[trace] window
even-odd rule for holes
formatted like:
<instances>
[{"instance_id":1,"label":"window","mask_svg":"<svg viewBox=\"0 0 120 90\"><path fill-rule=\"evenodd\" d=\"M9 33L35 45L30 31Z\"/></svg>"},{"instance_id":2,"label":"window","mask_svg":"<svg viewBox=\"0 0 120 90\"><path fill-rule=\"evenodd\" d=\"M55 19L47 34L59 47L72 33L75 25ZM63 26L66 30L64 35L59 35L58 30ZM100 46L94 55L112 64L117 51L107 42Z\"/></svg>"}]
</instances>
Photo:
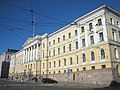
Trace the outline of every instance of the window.
<instances>
[{"instance_id":1,"label":"window","mask_svg":"<svg viewBox=\"0 0 120 90\"><path fill-rule=\"evenodd\" d=\"M58 38L58 43L60 43L60 38Z\"/></svg>"},{"instance_id":2,"label":"window","mask_svg":"<svg viewBox=\"0 0 120 90\"><path fill-rule=\"evenodd\" d=\"M51 51L49 51L49 57L51 57Z\"/></svg>"},{"instance_id":3,"label":"window","mask_svg":"<svg viewBox=\"0 0 120 90\"><path fill-rule=\"evenodd\" d=\"M116 34L115 30L112 30L112 39L116 41Z\"/></svg>"},{"instance_id":4,"label":"window","mask_svg":"<svg viewBox=\"0 0 120 90\"><path fill-rule=\"evenodd\" d=\"M64 57L63 61L64 59L64 66L66 66L66 59Z\"/></svg>"},{"instance_id":5,"label":"window","mask_svg":"<svg viewBox=\"0 0 120 90\"><path fill-rule=\"evenodd\" d=\"M65 39L65 35L63 35L63 42Z\"/></svg>"},{"instance_id":6,"label":"window","mask_svg":"<svg viewBox=\"0 0 120 90\"><path fill-rule=\"evenodd\" d=\"M82 47L85 47L85 39L86 38L82 39Z\"/></svg>"},{"instance_id":7,"label":"window","mask_svg":"<svg viewBox=\"0 0 120 90\"><path fill-rule=\"evenodd\" d=\"M99 38L100 42L104 41L103 32L100 32L99 34Z\"/></svg>"},{"instance_id":8,"label":"window","mask_svg":"<svg viewBox=\"0 0 120 90\"><path fill-rule=\"evenodd\" d=\"M65 46L63 46L63 53L65 53Z\"/></svg>"},{"instance_id":9,"label":"window","mask_svg":"<svg viewBox=\"0 0 120 90\"><path fill-rule=\"evenodd\" d=\"M91 45L94 44L94 37L92 36L90 36L90 43Z\"/></svg>"},{"instance_id":10,"label":"window","mask_svg":"<svg viewBox=\"0 0 120 90\"><path fill-rule=\"evenodd\" d=\"M59 71L58 73L60 74L62 72Z\"/></svg>"},{"instance_id":11,"label":"window","mask_svg":"<svg viewBox=\"0 0 120 90\"><path fill-rule=\"evenodd\" d=\"M77 68L77 73L79 70L79 68Z\"/></svg>"},{"instance_id":12,"label":"window","mask_svg":"<svg viewBox=\"0 0 120 90\"><path fill-rule=\"evenodd\" d=\"M87 70L86 69L86 67L83 67L83 71Z\"/></svg>"},{"instance_id":13,"label":"window","mask_svg":"<svg viewBox=\"0 0 120 90\"><path fill-rule=\"evenodd\" d=\"M82 54L82 58L83 62L86 62L86 58L85 54Z\"/></svg>"},{"instance_id":14,"label":"window","mask_svg":"<svg viewBox=\"0 0 120 90\"><path fill-rule=\"evenodd\" d=\"M76 29L75 32L75 36L79 35L78 34Z\"/></svg>"},{"instance_id":15,"label":"window","mask_svg":"<svg viewBox=\"0 0 120 90\"><path fill-rule=\"evenodd\" d=\"M95 68L95 66L92 66L91 69L94 70Z\"/></svg>"},{"instance_id":16,"label":"window","mask_svg":"<svg viewBox=\"0 0 120 90\"><path fill-rule=\"evenodd\" d=\"M78 49L78 41L75 42L76 49Z\"/></svg>"},{"instance_id":17,"label":"window","mask_svg":"<svg viewBox=\"0 0 120 90\"><path fill-rule=\"evenodd\" d=\"M49 46L51 46L51 42L49 42Z\"/></svg>"},{"instance_id":18,"label":"window","mask_svg":"<svg viewBox=\"0 0 120 90\"><path fill-rule=\"evenodd\" d=\"M58 62L58 65L60 68L61 64L60 59Z\"/></svg>"},{"instance_id":19,"label":"window","mask_svg":"<svg viewBox=\"0 0 120 90\"><path fill-rule=\"evenodd\" d=\"M53 51L53 56L55 56L55 48Z\"/></svg>"},{"instance_id":20,"label":"window","mask_svg":"<svg viewBox=\"0 0 120 90\"><path fill-rule=\"evenodd\" d=\"M117 26L119 26L119 22L117 20Z\"/></svg>"},{"instance_id":21,"label":"window","mask_svg":"<svg viewBox=\"0 0 120 90\"><path fill-rule=\"evenodd\" d=\"M80 63L78 61L78 56L76 56L76 64Z\"/></svg>"},{"instance_id":22,"label":"window","mask_svg":"<svg viewBox=\"0 0 120 90\"><path fill-rule=\"evenodd\" d=\"M118 50L116 48L114 49L115 59L118 59L119 58L118 54Z\"/></svg>"},{"instance_id":23,"label":"window","mask_svg":"<svg viewBox=\"0 0 120 90\"><path fill-rule=\"evenodd\" d=\"M70 69L70 72L72 72L72 69Z\"/></svg>"},{"instance_id":24,"label":"window","mask_svg":"<svg viewBox=\"0 0 120 90\"><path fill-rule=\"evenodd\" d=\"M83 34L84 30L84 26L81 27L81 31Z\"/></svg>"},{"instance_id":25,"label":"window","mask_svg":"<svg viewBox=\"0 0 120 90\"><path fill-rule=\"evenodd\" d=\"M45 43L43 43L43 48L45 48Z\"/></svg>"},{"instance_id":26,"label":"window","mask_svg":"<svg viewBox=\"0 0 120 90\"><path fill-rule=\"evenodd\" d=\"M110 20L110 24L113 24L113 21L111 17Z\"/></svg>"},{"instance_id":27,"label":"window","mask_svg":"<svg viewBox=\"0 0 120 90\"><path fill-rule=\"evenodd\" d=\"M55 45L55 40L53 40L53 45Z\"/></svg>"},{"instance_id":28,"label":"window","mask_svg":"<svg viewBox=\"0 0 120 90\"><path fill-rule=\"evenodd\" d=\"M71 38L71 33L68 33L69 38Z\"/></svg>"},{"instance_id":29,"label":"window","mask_svg":"<svg viewBox=\"0 0 120 90\"><path fill-rule=\"evenodd\" d=\"M101 19L98 19L98 26L102 25L102 23Z\"/></svg>"},{"instance_id":30,"label":"window","mask_svg":"<svg viewBox=\"0 0 120 90\"><path fill-rule=\"evenodd\" d=\"M58 54L60 54L60 48L58 48Z\"/></svg>"},{"instance_id":31,"label":"window","mask_svg":"<svg viewBox=\"0 0 120 90\"><path fill-rule=\"evenodd\" d=\"M101 51L101 59L105 59L105 53L103 49Z\"/></svg>"},{"instance_id":32,"label":"window","mask_svg":"<svg viewBox=\"0 0 120 90\"><path fill-rule=\"evenodd\" d=\"M53 65L55 66L53 67L56 67L56 63L55 60Z\"/></svg>"},{"instance_id":33,"label":"window","mask_svg":"<svg viewBox=\"0 0 120 90\"><path fill-rule=\"evenodd\" d=\"M66 70L64 70L64 73L66 73Z\"/></svg>"},{"instance_id":34,"label":"window","mask_svg":"<svg viewBox=\"0 0 120 90\"><path fill-rule=\"evenodd\" d=\"M94 61L95 59L95 57L94 52L91 52L91 61Z\"/></svg>"},{"instance_id":35,"label":"window","mask_svg":"<svg viewBox=\"0 0 120 90\"><path fill-rule=\"evenodd\" d=\"M70 57L70 65L72 65L72 57Z\"/></svg>"},{"instance_id":36,"label":"window","mask_svg":"<svg viewBox=\"0 0 120 90\"><path fill-rule=\"evenodd\" d=\"M51 62L49 62L49 68L51 68Z\"/></svg>"},{"instance_id":37,"label":"window","mask_svg":"<svg viewBox=\"0 0 120 90\"><path fill-rule=\"evenodd\" d=\"M106 68L106 65L101 65L102 68Z\"/></svg>"},{"instance_id":38,"label":"window","mask_svg":"<svg viewBox=\"0 0 120 90\"><path fill-rule=\"evenodd\" d=\"M55 74L55 70L53 73Z\"/></svg>"},{"instance_id":39,"label":"window","mask_svg":"<svg viewBox=\"0 0 120 90\"><path fill-rule=\"evenodd\" d=\"M69 44L69 51L71 51L71 44Z\"/></svg>"},{"instance_id":40,"label":"window","mask_svg":"<svg viewBox=\"0 0 120 90\"><path fill-rule=\"evenodd\" d=\"M92 23L89 23L89 28L90 32L92 28L93 29Z\"/></svg>"},{"instance_id":41,"label":"window","mask_svg":"<svg viewBox=\"0 0 120 90\"><path fill-rule=\"evenodd\" d=\"M45 56L43 51L43 53L43 59Z\"/></svg>"}]
</instances>

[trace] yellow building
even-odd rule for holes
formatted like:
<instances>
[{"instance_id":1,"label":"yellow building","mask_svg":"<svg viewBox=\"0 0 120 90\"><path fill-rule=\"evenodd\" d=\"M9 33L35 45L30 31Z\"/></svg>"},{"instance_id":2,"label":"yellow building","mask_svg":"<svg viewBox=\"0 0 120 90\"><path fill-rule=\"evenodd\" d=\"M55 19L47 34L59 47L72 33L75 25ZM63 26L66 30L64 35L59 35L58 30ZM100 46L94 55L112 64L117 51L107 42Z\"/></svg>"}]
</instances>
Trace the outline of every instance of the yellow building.
<instances>
[{"instance_id":1,"label":"yellow building","mask_svg":"<svg viewBox=\"0 0 120 90\"><path fill-rule=\"evenodd\" d=\"M28 76L28 78L37 77L49 77L59 81L80 82L78 83L89 84L109 85L112 80L116 80L119 81L119 77L120 71L119 73L120 64L119 66L120 60L120 13L108 6L104 5L79 18L68 25L49 35L45 34L41 36L37 36L33 38L29 38L25 43L23 46L23 61L25 69L24 70Z\"/></svg>"}]
</instances>

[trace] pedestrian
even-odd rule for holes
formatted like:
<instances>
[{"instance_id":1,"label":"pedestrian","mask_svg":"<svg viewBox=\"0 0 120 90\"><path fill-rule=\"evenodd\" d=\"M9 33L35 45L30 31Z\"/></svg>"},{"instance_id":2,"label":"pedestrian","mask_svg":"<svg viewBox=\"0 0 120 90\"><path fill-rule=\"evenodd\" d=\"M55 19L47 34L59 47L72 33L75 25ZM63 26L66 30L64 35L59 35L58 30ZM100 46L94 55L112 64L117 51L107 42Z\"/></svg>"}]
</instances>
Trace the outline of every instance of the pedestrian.
<instances>
[{"instance_id":1,"label":"pedestrian","mask_svg":"<svg viewBox=\"0 0 120 90\"><path fill-rule=\"evenodd\" d=\"M22 77L21 82L23 85L23 79Z\"/></svg>"},{"instance_id":2,"label":"pedestrian","mask_svg":"<svg viewBox=\"0 0 120 90\"><path fill-rule=\"evenodd\" d=\"M35 80L36 84L38 80L36 77Z\"/></svg>"}]
</instances>

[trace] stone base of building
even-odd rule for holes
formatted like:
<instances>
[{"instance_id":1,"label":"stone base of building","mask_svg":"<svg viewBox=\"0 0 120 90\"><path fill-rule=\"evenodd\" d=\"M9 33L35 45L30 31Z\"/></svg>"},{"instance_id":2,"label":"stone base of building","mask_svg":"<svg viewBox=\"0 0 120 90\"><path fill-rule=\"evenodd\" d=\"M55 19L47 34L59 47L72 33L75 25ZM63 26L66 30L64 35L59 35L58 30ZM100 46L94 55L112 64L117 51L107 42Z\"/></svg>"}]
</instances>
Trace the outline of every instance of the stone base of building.
<instances>
[{"instance_id":1,"label":"stone base of building","mask_svg":"<svg viewBox=\"0 0 120 90\"><path fill-rule=\"evenodd\" d=\"M54 74L48 75L48 77L54 79L58 81L71 82L79 83L83 85L91 85L104 86L102 87L107 86L109 86L111 82L112 81L113 81L112 69L102 69L98 70L95 70L81 71L73 73L70 73L69 77L67 74Z\"/></svg>"}]
</instances>

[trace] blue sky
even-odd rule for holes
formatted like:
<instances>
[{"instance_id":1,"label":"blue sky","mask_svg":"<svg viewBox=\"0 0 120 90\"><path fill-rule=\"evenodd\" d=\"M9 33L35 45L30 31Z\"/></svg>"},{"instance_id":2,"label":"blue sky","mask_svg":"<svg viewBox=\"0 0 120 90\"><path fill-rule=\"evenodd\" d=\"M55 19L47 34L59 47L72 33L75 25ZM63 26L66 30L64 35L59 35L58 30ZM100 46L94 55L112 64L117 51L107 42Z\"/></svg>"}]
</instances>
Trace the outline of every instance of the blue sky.
<instances>
[{"instance_id":1,"label":"blue sky","mask_svg":"<svg viewBox=\"0 0 120 90\"><path fill-rule=\"evenodd\" d=\"M70 23L81 16L91 11L104 4L106 4L110 6L120 12L120 0L0 0L0 53L1 53L5 52L8 48L17 49L21 49L23 44L24 44L25 40L27 40L28 37L32 37L32 23L31 25L32 20L32 16L30 11L32 6L32 7L35 12L35 19L36 23L35 28L35 35L41 35L45 33L51 33L66 25ZM31 3L32 1L32 4Z\"/></svg>"}]
</instances>

